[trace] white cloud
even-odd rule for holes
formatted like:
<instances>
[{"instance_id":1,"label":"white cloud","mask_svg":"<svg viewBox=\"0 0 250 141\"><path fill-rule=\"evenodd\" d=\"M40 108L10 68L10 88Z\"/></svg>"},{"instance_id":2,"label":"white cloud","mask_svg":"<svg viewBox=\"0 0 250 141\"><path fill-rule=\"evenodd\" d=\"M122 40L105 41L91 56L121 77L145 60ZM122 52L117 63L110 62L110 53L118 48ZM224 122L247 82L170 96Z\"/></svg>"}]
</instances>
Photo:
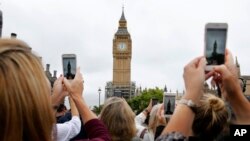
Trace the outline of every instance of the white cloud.
<instances>
[{"instance_id":1,"label":"white cloud","mask_svg":"<svg viewBox=\"0 0 250 141\"><path fill-rule=\"evenodd\" d=\"M131 35L133 44L132 65L132 80L137 82L137 86L148 87L162 87L166 84L169 89L182 91L184 87L182 78L183 68L189 61L195 57L203 54L204 40L204 31L205 23L210 22L227 22L229 26L228 39L227 46L239 60L243 74L250 74L250 67L248 64L248 57L250 41L250 20L249 16L250 12L250 2L246 0L191 0L187 1L179 0L172 1L168 0L127 0L125 3L125 14L128 24L128 29ZM88 104L93 105L98 105L98 88L102 87L102 98L104 94L104 89L106 82L112 80L112 42L114 34L118 27L118 21L121 15L123 1L111 0L45 0L31 1L33 0L23 0L20 2L17 0L3 0L1 4L1 9L3 12L3 36L9 36L11 32L16 32L19 38L27 42L32 46L33 50L39 53L43 58L44 64L48 63L51 64L51 70L57 70L60 74L62 70L61 54L65 53L73 53L77 54L77 62L81 69L86 80L85 94Z\"/></svg>"}]
</instances>

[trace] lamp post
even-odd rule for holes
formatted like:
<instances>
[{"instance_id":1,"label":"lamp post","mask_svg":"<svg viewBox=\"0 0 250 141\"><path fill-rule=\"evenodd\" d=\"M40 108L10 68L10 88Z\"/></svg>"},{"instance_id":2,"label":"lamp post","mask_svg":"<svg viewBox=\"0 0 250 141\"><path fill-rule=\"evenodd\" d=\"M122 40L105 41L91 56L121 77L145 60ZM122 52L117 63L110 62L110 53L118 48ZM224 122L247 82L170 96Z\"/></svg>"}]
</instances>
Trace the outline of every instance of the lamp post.
<instances>
[{"instance_id":1,"label":"lamp post","mask_svg":"<svg viewBox=\"0 0 250 141\"><path fill-rule=\"evenodd\" d=\"M100 86L98 90L99 94L99 111L100 109L100 99L101 89Z\"/></svg>"}]
</instances>

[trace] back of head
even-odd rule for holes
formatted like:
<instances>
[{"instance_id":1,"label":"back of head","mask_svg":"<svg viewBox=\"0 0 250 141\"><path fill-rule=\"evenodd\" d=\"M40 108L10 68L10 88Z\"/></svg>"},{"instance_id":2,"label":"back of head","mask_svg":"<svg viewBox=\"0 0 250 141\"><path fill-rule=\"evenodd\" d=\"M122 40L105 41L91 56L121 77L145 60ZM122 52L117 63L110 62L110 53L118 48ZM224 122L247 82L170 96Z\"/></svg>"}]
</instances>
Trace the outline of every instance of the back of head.
<instances>
[{"instance_id":1,"label":"back of head","mask_svg":"<svg viewBox=\"0 0 250 141\"><path fill-rule=\"evenodd\" d=\"M134 113L130 107L124 99L116 97L111 97L105 101L103 108L100 115L100 118L108 128L110 134L113 141L128 141L132 139L136 134L136 130L134 118L135 118L135 114Z\"/></svg>"},{"instance_id":2,"label":"back of head","mask_svg":"<svg viewBox=\"0 0 250 141\"><path fill-rule=\"evenodd\" d=\"M64 112L68 109L66 107L63 103L61 103L58 108L57 111L58 112Z\"/></svg>"},{"instance_id":3,"label":"back of head","mask_svg":"<svg viewBox=\"0 0 250 141\"><path fill-rule=\"evenodd\" d=\"M49 85L43 70L40 59L32 53L28 45L21 41L14 39L0 39L0 86L0 100L1 98L0 107L0 140L8 141L29 140L51 140L52 136L51 134L54 120L50 100L50 90Z\"/></svg>"},{"instance_id":4,"label":"back of head","mask_svg":"<svg viewBox=\"0 0 250 141\"><path fill-rule=\"evenodd\" d=\"M192 129L193 129L194 135L199 137L203 140L205 141L214 140L226 126L228 118L228 113L223 100L211 94L204 94L200 101L200 105L197 108L197 109Z\"/></svg>"}]
</instances>

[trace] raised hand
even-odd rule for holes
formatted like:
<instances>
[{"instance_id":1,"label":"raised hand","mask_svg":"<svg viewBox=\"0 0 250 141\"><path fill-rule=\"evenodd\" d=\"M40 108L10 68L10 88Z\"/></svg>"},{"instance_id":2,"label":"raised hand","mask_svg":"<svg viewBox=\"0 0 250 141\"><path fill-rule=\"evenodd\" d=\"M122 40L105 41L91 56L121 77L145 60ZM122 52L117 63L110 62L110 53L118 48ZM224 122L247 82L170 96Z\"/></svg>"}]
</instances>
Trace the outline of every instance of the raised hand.
<instances>
[{"instance_id":1,"label":"raised hand","mask_svg":"<svg viewBox=\"0 0 250 141\"><path fill-rule=\"evenodd\" d=\"M203 86L205 79L205 69L206 61L204 57L197 57L184 67L184 72L183 76L186 90L188 95L186 95L186 98L194 100L197 103L202 95L203 91Z\"/></svg>"},{"instance_id":2,"label":"raised hand","mask_svg":"<svg viewBox=\"0 0 250 141\"><path fill-rule=\"evenodd\" d=\"M232 98L237 92L241 91L240 84L238 80L237 71L236 66L235 66L231 52L228 49L226 52L225 64L217 66L214 67L213 72L214 70L213 81L214 81L219 84L222 94L225 99L227 99L231 96Z\"/></svg>"},{"instance_id":3,"label":"raised hand","mask_svg":"<svg viewBox=\"0 0 250 141\"><path fill-rule=\"evenodd\" d=\"M75 77L73 80L67 80L65 77L63 80L65 86L70 95L73 99L82 97L82 93L84 89L83 83L84 85L83 77L80 71L80 69L78 66Z\"/></svg>"},{"instance_id":4,"label":"raised hand","mask_svg":"<svg viewBox=\"0 0 250 141\"><path fill-rule=\"evenodd\" d=\"M60 77L54 82L53 89L53 94L60 95L60 96L64 96L64 97L68 95L68 93L64 87L63 84L63 80L64 78L61 74Z\"/></svg>"},{"instance_id":5,"label":"raised hand","mask_svg":"<svg viewBox=\"0 0 250 141\"><path fill-rule=\"evenodd\" d=\"M166 125L167 123L166 119L164 115L164 104L160 104L160 107L157 112L157 116L159 123L158 121L158 125Z\"/></svg>"}]
</instances>

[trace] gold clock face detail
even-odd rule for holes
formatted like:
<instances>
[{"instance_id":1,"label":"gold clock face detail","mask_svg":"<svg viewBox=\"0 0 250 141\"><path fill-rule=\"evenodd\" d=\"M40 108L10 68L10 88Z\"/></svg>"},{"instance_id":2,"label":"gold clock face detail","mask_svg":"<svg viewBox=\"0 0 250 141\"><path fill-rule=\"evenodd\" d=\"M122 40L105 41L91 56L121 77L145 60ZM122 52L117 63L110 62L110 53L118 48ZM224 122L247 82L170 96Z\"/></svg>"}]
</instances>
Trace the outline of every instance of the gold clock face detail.
<instances>
[{"instance_id":1,"label":"gold clock face detail","mask_svg":"<svg viewBox=\"0 0 250 141\"><path fill-rule=\"evenodd\" d=\"M121 51L125 51L127 48L126 43L122 42L121 41L118 45L118 50Z\"/></svg>"}]
</instances>

